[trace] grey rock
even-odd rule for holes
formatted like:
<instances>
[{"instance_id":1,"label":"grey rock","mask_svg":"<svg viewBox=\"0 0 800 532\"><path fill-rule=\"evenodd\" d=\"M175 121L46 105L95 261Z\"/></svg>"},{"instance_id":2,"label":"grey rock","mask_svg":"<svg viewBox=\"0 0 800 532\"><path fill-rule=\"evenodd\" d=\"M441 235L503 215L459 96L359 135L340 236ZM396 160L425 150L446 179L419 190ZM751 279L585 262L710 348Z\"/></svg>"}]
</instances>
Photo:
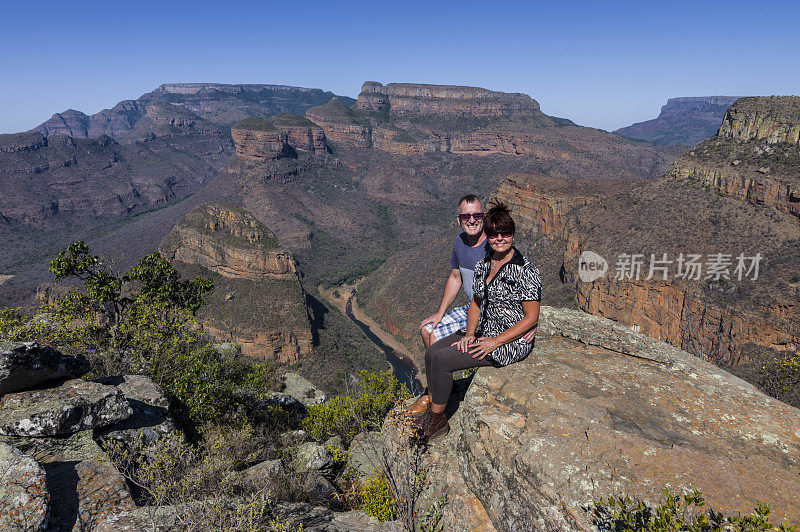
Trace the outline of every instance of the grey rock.
<instances>
[{"instance_id":1,"label":"grey rock","mask_svg":"<svg viewBox=\"0 0 800 532\"><path fill-rule=\"evenodd\" d=\"M95 431L95 438L102 442L109 439L118 441L128 445L134 442L149 444L177 430L168 410L168 401L160 387L148 377L140 375L127 375L116 377L111 377L97 380L102 384L115 386L122 392L132 411L132 415L126 419L118 423Z\"/></svg>"},{"instance_id":2,"label":"grey rock","mask_svg":"<svg viewBox=\"0 0 800 532\"><path fill-rule=\"evenodd\" d=\"M310 503L327 506L335 505L338 502L336 498L338 493L335 487L321 474L312 472L307 477L304 486L304 491Z\"/></svg>"},{"instance_id":3,"label":"grey rock","mask_svg":"<svg viewBox=\"0 0 800 532\"><path fill-rule=\"evenodd\" d=\"M22 436L48 436L74 433L81 430L107 426L126 419L132 414L132 410L121 391L115 387L75 379L66 382L55 388L22 392L5 395L0 402L0 434Z\"/></svg>"},{"instance_id":4,"label":"grey rock","mask_svg":"<svg viewBox=\"0 0 800 532\"><path fill-rule=\"evenodd\" d=\"M278 483L281 482L285 475L285 469L280 459L276 459L258 463L242 471L242 476L245 480L258 485L268 491L277 491Z\"/></svg>"},{"instance_id":5,"label":"grey rock","mask_svg":"<svg viewBox=\"0 0 800 532\"><path fill-rule=\"evenodd\" d=\"M345 452L345 448L342 441L341 437L337 435L330 438L323 443L323 447L327 449L330 448L334 448Z\"/></svg>"},{"instance_id":6,"label":"grey rock","mask_svg":"<svg viewBox=\"0 0 800 532\"><path fill-rule=\"evenodd\" d=\"M48 521L50 502L50 496L47 490L45 472L33 458L21 452L10 444L0 442L0 530L44 530Z\"/></svg>"},{"instance_id":7,"label":"grey rock","mask_svg":"<svg viewBox=\"0 0 800 532\"><path fill-rule=\"evenodd\" d=\"M107 456L93 440L91 431L82 431L67 438L23 438L5 437L3 441L10 443L35 459L45 471L47 489L50 495L51 507L48 530L55 532L91 530L106 517L136 508L125 481Z\"/></svg>"},{"instance_id":8,"label":"grey rock","mask_svg":"<svg viewBox=\"0 0 800 532\"><path fill-rule=\"evenodd\" d=\"M90 370L90 364L84 357L67 355L49 346L29 342L23 343L11 343L5 342L0 344L0 395L36 388L48 383L60 380L80 377Z\"/></svg>"},{"instance_id":9,"label":"grey rock","mask_svg":"<svg viewBox=\"0 0 800 532\"><path fill-rule=\"evenodd\" d=\"M282 378L284 383L283 393L292 396L302 403L306 407L322 403L326 400L325 394L312 383L303 377L297 374L289 372L284 374Z\"/></svg>"},{"instance_id":10,"label":"grey rock","mask_svg":"<svg viewBox=\"0 0 800 532\"><path fill-rule=\"evenodd\" d=\"M277 405L291 416L298 419L304 417L306 414L306 409L304 404L295 397L286 393L276 392L268 392L266 400L269 404Z\"/></svg>"},{"instance_id":11,"label":"grey rock","mask_svg":"<svg viewBox=\"0 0 800 532\"><path fill-rule=\"evenodd\" d=\"M294 451L294 456L295 470L299 472L319 472L323 474L329 474L332 470L334 465L331 457L328 451L322 446L314 442L307 442L298 446Z\"/></svg>"},{"instance_id":12,"label":"grey rock","mask_svg":"<svg viewBox=\"0 0 800 532\"><path fill-rule=\"evenodd\" d=\"M347 467L353 469L359 477L366 477L372 475L375 469L383 467L383 435L378 431L357 434L352 441L348 450L348 456Z\"/></svg>"}]
</instances>

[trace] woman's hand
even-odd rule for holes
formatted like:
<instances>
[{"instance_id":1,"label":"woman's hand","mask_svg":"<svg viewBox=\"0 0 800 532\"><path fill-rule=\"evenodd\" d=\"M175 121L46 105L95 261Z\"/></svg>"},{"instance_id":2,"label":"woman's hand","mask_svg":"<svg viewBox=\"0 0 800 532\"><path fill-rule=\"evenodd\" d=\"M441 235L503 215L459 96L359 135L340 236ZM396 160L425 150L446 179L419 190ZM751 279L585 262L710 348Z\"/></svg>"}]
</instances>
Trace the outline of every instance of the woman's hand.
<instances>
[{"instance_id":1,"label":"woman's hand","mask_svg":"<svg viewBox=\"0 0 800 532\"><path fill-rule=\"evenodd\" d=\"M482 360L489 354L503 344L496 337L482 337L477 339L473 342L472 347L469 352L472 356L472 358L476 358Z\"/></svg>"},{"instance_id":2,"label":"woman's hand","mask_svg":"<svg viewBox=\"0 0 800 532\"><path fill-rule=\"evenodd\" d=\"M461 351L468 354L470 348L476 341L476 337L473 335L466 335L458 341L450 345L455 346Z\"/></svg>"}]
</instances>

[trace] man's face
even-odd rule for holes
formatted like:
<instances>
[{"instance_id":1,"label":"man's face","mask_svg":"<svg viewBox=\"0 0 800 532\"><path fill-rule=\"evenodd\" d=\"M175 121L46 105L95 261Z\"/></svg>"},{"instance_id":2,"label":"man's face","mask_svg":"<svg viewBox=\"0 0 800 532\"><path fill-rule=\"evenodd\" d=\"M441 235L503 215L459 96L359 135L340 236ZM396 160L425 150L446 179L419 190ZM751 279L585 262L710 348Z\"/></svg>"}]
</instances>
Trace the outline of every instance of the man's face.
<instances>
[{"instance_id":1,"label":"man's face","mask_svg":"<svg viewBox=\"0 0 800 532\"><path fill-rule=\"evenodd\" d=\"M471 203L463 202L459 206L459 211L458 220L461 227L468 235L472 236L480 234L483 229L483 216L484 212L480 202ZM479 220L475 218L481 218Z\"/></svg>"}]
</instances>

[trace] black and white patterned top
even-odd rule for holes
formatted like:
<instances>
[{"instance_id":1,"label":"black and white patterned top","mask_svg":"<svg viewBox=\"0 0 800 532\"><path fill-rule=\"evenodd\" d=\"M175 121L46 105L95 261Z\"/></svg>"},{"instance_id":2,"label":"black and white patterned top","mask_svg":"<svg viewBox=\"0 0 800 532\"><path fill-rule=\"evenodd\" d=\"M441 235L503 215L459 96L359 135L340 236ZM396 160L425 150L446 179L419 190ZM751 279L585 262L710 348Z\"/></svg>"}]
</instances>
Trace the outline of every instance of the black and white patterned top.
<instances>
[{"instance_id":1,"label":"black and white patterned top","mask_svg":"<svg viewBox=\"0 0 800 532\"><path fill-rule=\"evenodd\" d=\"M541 286L540 271L524 257L515 247L512 257L487 284L486 280L491 270L490 255L477 263L474 272L473 288L474 296L481 301L481 316L476 332L476 337L485 336L496 337L524 318L522 301L541 301ZM502 345L487 355L491 359L500 367L522 360L528 356L534 345L521 338Z\"/></svg>"}]
</instances>

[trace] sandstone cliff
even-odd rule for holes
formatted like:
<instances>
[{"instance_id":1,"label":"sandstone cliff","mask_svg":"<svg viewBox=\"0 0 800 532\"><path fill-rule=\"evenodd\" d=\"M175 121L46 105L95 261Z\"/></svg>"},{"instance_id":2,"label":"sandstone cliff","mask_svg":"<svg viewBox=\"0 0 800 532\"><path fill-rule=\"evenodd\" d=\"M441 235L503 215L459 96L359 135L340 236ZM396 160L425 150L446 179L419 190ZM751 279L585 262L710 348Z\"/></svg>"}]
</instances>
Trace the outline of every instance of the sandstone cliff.
<instances>
[{"instance_id":1,"label":"sandstone cliff","mask_svg":"<svg viewBox=\"0 0 800 532\"><path fill-rule=\"evenodd\" d=\"M358 99L357 108L363 111L379 112L387 109L394 114L466 115L480 117L525 116L541 114L538 102L527 95L519 93L506 93L475 87L402 83L391 83L385 86L379 83L370 81L363 83Z\"/></svg>"},{"instance_id":2,"label":"sandstone cliff","mask_svg":"<svg viewBox=\"0 0 800 532\"><path fill-rule=\"evenodd\" d=\"M333 98L324 105L313 107L306 112L306 117L313 122L321 126L325 131L326 138L335 142L341 143L358 148L369 148L371 144L370 128L367 122L358 116L338 98Z\"/></svg>"},{"instance_id":3,"label":"sandstone cliff","mask_svg":"<svg viewBox=\"0 0 800 532\"><path fill-rule=\"evenodd\" d=\"M766 205L793 216L800 221L800 177L797 170L800 166L800 97L743 98L730 107L716 136L700 144L675 162L669 174L674 179L696 181L723 194L758 205Z\"/></svg>"},{"instance_id":4,"label":"sandstone cliff","mask_svg":"<svg viewBox=\"0 0 800 532\"><path fill-rule=\"evenodd\" d=\"M800 411L764 395L752 386L683 351L632 332L606 319L544 306L535 348L525 361L503 368L481 368L458 405L455 399L449 406L453 431L433 444L427 458L432 478L429 494L447 494L459 503L445 506L445 530L515 531L591 530L593 518L589 506L596 499L627 495L656 505L666 487L678 492L701 489L709 506L730 515L751 512L757 500L770 505L772 521L800 524L800 496L793 487L800 472ZM385 427L385 437L391 442L391 428Z\"/></svg>"},{"instance_id":5,"label":"sandstone cliff","mask_svg":"<svg viewBox=\"0 0 800 532\"><path fill-rule=\"evenodd\" d=\"M201 317L212 319L206 330L221 341L232 341L241 345L243 354L252 358L292 363L313 353L312 337L304 293L299 281L294 260L265 226L244 210L225 203L203 204L186 215L161 244L159 252L187 275L211 277L215 282L215 289L200 312Z\"/></svg>"},{"instance_id":6,"label":"sandstone cliff","mask_svg":"<svg viewBox=\"0 0 800 532\"><path fill-rule=\"evenodd\" d=\"M715 134L729 106L738 99L737 97L717 96L710 97L687 97L671 98L661 109L659 116L655 119L633 124L614 132L627 137L644 140L658 144L693 146Z\"/></svg>"}]
</instances>

